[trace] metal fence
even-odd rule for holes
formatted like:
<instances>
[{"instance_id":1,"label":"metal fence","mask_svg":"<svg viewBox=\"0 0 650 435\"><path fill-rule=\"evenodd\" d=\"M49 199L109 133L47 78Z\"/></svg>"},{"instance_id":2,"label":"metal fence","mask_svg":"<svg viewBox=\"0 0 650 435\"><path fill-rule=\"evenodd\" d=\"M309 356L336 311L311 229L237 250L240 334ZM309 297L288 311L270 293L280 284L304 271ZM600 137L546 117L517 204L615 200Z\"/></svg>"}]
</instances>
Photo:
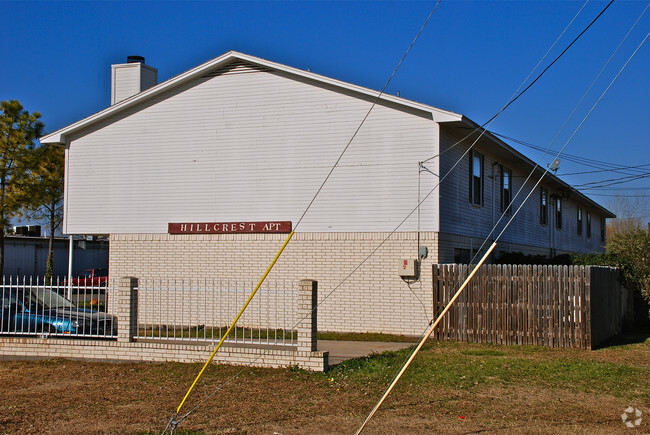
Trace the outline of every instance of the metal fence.
<instances>
[{"instance_id":1,"label":"metal fence","mask_svg":"<svg viewBox=\"0 0 650 435\"><path fill-rule=\"evenodd\" d=\"M221 339L249 297L256 284L252 281L236 280L140 280L138 286L138 331L134 338L139 339L215 342ZM244 313L226 339L227 343L237 343L294 346L297 341L297 334L294 329L296 322L297 292L292 282L266 282L259 290Z\"/></svg>"},{"instance_id":2,"label":"metal fence","mask_svg":"<svg viewBox=\"0 0 650 435\"><path fill-rule=\"evenodd\" d=\"M117 317L111 314L108 305L110 286L70 285L63 279L55 279L49 282L39 277L3 277L0 287L0 295L2 299L2 306L0 326L0 335L26 335L89 338L117 338Z\"/></svg>"}]
</instances>

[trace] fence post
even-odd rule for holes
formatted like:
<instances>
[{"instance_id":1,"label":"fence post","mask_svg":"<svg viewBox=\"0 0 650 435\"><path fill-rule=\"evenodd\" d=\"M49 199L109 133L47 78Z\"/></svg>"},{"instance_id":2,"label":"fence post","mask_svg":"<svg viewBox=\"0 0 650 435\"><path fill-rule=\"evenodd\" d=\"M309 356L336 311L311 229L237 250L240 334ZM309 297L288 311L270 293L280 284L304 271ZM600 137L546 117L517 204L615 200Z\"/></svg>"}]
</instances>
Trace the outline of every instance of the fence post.
<instances>
[{"instance_id":1,"label":"fence post","mask_svg":"<svg viewBox=\"0 0 650 435\"><path fill-rule=\"evenodd\" d=\"M300 320L297 329L297 341L298 351L313 352L317 350L317 281L311 280L300 280L298 287L298 306L297 315Z\"/></svg>"},{"instance_id":2,"label":"fence post","mask_svg":"<svg viewBox=\"0 0 650 435\"><path fill-rule=\"evenodd\" d=\"M124 277L119 280L117 295L118 336L118 342L129 342L134 341L133 337L137 334L138 325L137 321L138 289L138 278L132 277Z\"/></svg>"}]
</instances>

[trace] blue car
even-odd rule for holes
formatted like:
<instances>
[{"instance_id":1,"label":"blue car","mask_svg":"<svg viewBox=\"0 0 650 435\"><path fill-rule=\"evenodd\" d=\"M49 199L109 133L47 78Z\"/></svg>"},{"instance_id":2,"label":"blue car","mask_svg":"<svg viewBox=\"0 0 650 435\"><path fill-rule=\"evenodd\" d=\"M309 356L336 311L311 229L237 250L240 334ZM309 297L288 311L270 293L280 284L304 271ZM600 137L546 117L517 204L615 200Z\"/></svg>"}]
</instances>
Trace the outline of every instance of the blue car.
<instances>
[{"instance_id":1,"label":"blue car","mask_svg":"<svg viewBox=\"0 0 650 435\"><path fill-rule=\"evenodd\" d=\"M4 287L0 289L2 300L2 315L0 325L0 334L82 336L107 337L117 337L117 320L115 316L89 309L78 308L70 301L47 287Z\"/></svg>"}]
</instances>

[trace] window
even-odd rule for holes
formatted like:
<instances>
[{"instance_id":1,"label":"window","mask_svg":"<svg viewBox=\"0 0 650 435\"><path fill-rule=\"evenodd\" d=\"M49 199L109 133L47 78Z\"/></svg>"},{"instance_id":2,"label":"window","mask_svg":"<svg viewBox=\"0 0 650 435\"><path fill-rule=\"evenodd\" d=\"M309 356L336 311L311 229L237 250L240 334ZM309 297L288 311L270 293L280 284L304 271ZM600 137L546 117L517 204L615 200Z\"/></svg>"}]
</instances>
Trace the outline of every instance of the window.
<instances>
[{"instance_id":1,"label":"window","mask_svg":"<svg viewBox=\"0 0 650 435\"><path fill-rule=\"evenodd\" d=\"M454 263L461 264L469 264L470 260L470 249L456 248L454 250Z\"/></svg>"},{"instance_id":2,"label":"window","mask_svg":"<svg viewBox=\"0 0 650 435\"><path fill-rule=\"evenodd\" d=\"M600 223L601 243L601 244L605 244L606 238L606 219L603 217L601 217Z\"/></svg>"},{"instance_id":3,"label":"window","mask_svg":"<svg viewBox=\"0 0 650 435\"><path fill-rule=\"evenodd\" d=\"M483 190L484 178L483 176L484 156L478 152L472 151L470 155L470 177L469 194L470 203L474 205L481 206L483 205Z\"/></svg>"},{"instance_id":4,"label":"window","mask_svg":"<svg viewBox=\"0 0 650 435\"><path fill-rule=\"evenodd\" d=\"M556 220L555 225L557 229L561 229L562 227L562 202L560 197L556 197L555 200L556 216Z\"/></svg>"},{"instance_id":5,"label":"window","mask_svg":"<svg viewBox=\"0 0 650 435\"><path fill-rule=\"evenodd\" d=\"M501 168L501 212L507 215L511 214L512 190L512 170L502 167Z\"/></svg>"},{"instance_id":6,"label":"window","mask_svg":"<svg viewBox=\"0 0 650 435\"><path fill-rule=\"evenodd\" d=\"M547 225L548 221L548 192L545 188L541 188L540 193L540 225Z\"/></svg>"},{"instance_id":7,"label":"window","mask_svg":"<svg viewBox=\"0 0 650 435\"><path fill-rule=\"evenodd\" d=\"M577 233L579 236L582 235L583 219L582 213L582 209L579 205L577 208Z\"/></svg>"},{"instance_id":8,"label":"window","mask_svg":"<svg viewBox=\"0 0 650 435\"><path fill-rule=\"evenodd\" d=\"M591 237L591 215L590 211L587 211L586 216L586 237L589 238Z\"/></svg>"}]
</instances>

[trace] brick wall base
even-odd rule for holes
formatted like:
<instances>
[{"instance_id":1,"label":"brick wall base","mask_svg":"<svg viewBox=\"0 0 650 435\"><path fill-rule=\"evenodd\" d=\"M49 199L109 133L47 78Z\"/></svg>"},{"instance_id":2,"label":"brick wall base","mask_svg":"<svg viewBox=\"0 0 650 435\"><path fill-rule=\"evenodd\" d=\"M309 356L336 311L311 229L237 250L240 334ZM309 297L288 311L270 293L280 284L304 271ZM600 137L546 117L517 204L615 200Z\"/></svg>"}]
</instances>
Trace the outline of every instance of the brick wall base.
<instances>
[{"instance_id":1,"label":"brick wall base","mask_svg":"<svg viewBox=\"0 0 650 435\"><path fill-rule=\"evenodd\" d=\"M388 233L296 233L268 278L269 281L297 281L307 278L318 281L318 330L323 331L348 332L376 332L419 336L426 328L432 316L432 298L431 265L437 261L437 233L420 233L420 245L429 247L429 255L421 268L423 272L419 281L404 281L398 274L401 259L416 259L418 255L418 233L394 233L382 244ZM112 234L110 241L110 278L133 276L141 280L165 278L188 279L235 279L258 280L262 275L286 239L286 234L171 235L167 234ZM364 259L376 249L375 254L363 264Z\"/></svg>"},{"instance_id":2,"label":"brick wall base","mask_svg":"<svg viewBox=\"0 0 650 435\"><path fill-rule=\"evenodd\" d=\"M198 362L205 363L214 349L214 345L197 345L143 342L124 342L91 340L1 337L0 342L0 360L14 359L51 358L59 358L108 361L177 362L189 363ZM213 360L216 363L224 363L236 365L248 365L262 367L283 367L294 366L313 371L326 371L328 364L328 352L313 352L299 351L295 348L240 347L223 345Z\"/></svg>"}]
</instances>

